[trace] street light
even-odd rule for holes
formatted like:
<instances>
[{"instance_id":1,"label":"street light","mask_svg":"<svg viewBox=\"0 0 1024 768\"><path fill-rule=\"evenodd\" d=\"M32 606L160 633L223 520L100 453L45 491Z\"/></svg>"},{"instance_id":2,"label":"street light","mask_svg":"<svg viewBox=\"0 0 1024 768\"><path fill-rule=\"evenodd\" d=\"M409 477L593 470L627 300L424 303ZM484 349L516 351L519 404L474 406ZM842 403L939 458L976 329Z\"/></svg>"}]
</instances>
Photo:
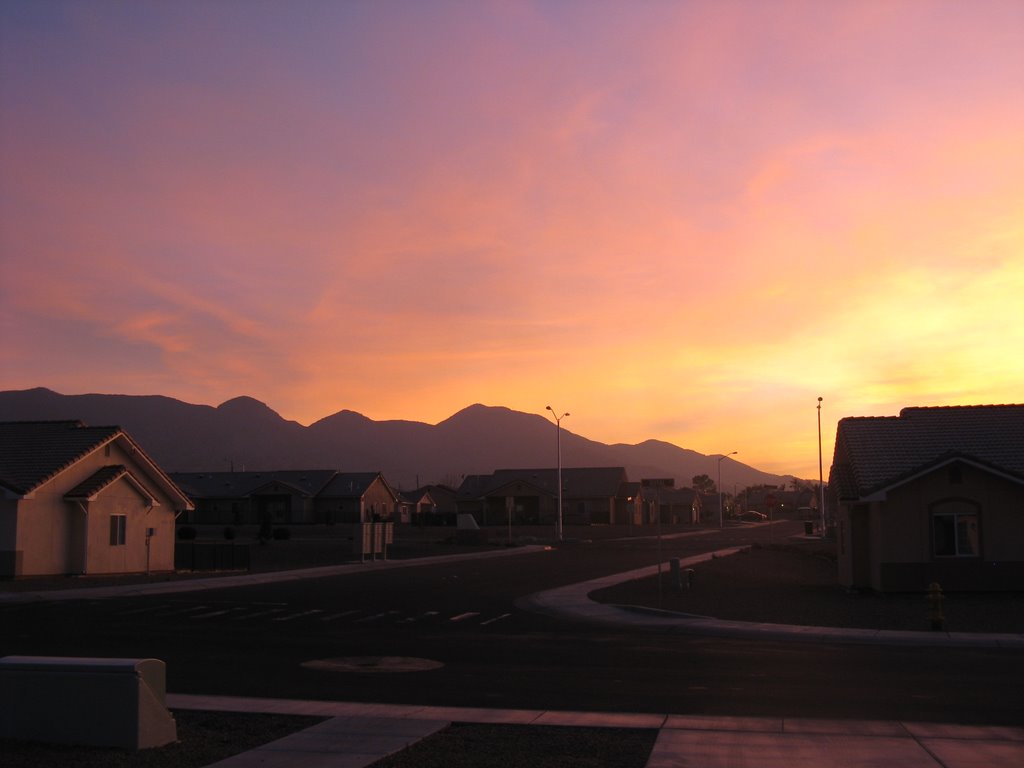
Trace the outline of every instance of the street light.
<instances>
[{"instance_id":1,"label":"street light","mask_svg":"<svg viewBox=\"0 0 1024 768\"><path fill-rule=\"evenodd\" d=\"M730 453L721 456L717 459L718 465L718 486L720 521L720 529L724 527L723 506L723 496L721 484L721 462L729 456L736 455L739 451L734 451Z\"/></svg>"},{"instance_id":2,"label":"street light","mask_svg":"<svg viewBox=\"0 0 1024 768\"><path fill-rule=\"evenodd\" d=\"M817 414L819 465L819 501L821 520L821 535L824 540L826 530L825 525L825 505L823 483L823 471L822 456L821 433L821 406L823 398L818 396Z\"/></svg>"},{"instance_id":3,"label":"street light","mask_svg":"<svg viewBox=\"0 0 1024 768\"><path fill-rule=\"evenodd\" d=\"M560 420L570 415L567 411L559 416L552 407L549 405L545 408L551 412L556 424L557 464L557 501L556 538L560 543L563 539L562 512L562 483L561 460L560 437Z\"/></svg>"}]
</instances>

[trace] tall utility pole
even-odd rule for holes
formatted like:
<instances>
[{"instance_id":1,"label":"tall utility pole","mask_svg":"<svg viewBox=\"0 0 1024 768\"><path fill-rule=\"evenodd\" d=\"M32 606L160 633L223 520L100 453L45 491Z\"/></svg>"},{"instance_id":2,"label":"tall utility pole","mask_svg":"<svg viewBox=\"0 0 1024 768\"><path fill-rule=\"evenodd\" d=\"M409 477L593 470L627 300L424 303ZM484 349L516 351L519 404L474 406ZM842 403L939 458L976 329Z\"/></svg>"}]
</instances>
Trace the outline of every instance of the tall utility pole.
<instances>
[{"instance_id":1,"label":"tall utility pole","mask_svg":"<svg viewBox=\"0 0 1024 768\"><path fill-rule=\"evenodd\" d=\"M557 506L558 504L556 523L556 538L559 542L563 541L562 509L563 505L562 500L562 471L560 441L560 420L570 415L567 411L559 416L552 407L549 405L545 408L551 412L556 424L557 466Z\"/></svg>"},{"instance_id":2,"label":"tall utility pole","mask_svg":"<svg viewBox=\"0 0 1024 768\"><path fill-rule=\"evenodd\" d=\"M821 523L821 535L824 540L826 531L825 524L825 503L823 481L823 468L822 455L821 432L821 406L823 398L819 396L817 408L818 436L819 470L819 500Z\"/></svg>"},{"instance_id":3,"label":"tall utility pole","mask_svg":"<svg viewBox=\"0 0 1024 768\"><path fill-rule=\"evenodd\" d=\"M717 461L718 473L718 482L719 510L720 528L724 528L723 501L723 493L721 485L721 463L727 456L736 455L739 451L734 451L730 453L720 456Z\"/></svg>"}]
</instances>

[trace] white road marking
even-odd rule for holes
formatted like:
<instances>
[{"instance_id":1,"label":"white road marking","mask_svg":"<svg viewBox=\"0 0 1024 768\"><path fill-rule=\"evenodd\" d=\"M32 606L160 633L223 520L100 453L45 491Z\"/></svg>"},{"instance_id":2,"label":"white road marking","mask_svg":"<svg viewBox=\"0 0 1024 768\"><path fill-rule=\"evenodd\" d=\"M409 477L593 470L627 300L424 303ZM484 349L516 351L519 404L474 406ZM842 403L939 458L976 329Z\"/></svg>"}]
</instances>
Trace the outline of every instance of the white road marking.
<instances>
[{"instance_id":1,"label":"white road marking","mask_svg":"<svg viewBox=\"0 0 1024 768\"><path fill-rule=\"evenodd\" d=\"M276 618L272 621L290 621L302 617L316 614L323 613L323 609L313 609Z\"/></svg>"},{"instance_id":2,"label":"white road marking","mask_svg":"<svg viewBox=\"0 0 1024 768\"><path fill-rule=\"evenodd\" d=\"M505 619L511 616L511 613L506 613L497 617L481 622L481 626L486 626L497 622Z\"/></svg>"}]
</instances>

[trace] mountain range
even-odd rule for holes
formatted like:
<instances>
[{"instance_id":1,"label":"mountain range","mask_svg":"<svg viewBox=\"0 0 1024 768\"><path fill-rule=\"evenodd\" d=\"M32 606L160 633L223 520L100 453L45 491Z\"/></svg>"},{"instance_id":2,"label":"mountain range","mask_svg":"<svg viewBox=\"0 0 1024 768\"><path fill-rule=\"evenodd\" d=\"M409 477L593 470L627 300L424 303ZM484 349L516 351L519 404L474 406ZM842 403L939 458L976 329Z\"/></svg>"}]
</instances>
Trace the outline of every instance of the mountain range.
<instances>
[{"instance_id":1,"label":"mountain range","mask_svg":"<svg viewBox=\"0 0 1024 768\"><path fill-rule=\"evenodd\" d=\"M120 425L167 472L311 469L336 469L344 471L381 471L394 488L409 489L434 482L458 486L465 475L486 474L502 468L541 468L557 465L556 424L543 416L475 403L436 425L406 420L375 421L346 409L306 426L284 418L262 402L244 395L215 406L189 404L169 397L107 394L64 395L44 388L0 391L0 421L77 419L94 426ZM638 444L603 444L561 429L562 467L624 466L630 479L674 477L677 486L690 486L693 476L705 474L718 481L718 455L709 456L662 441L648 440ZM727 457L721 461L721 478L724 489L762 484L783 485L794 478L767 473Z\"/></svg>"}]
</instances>

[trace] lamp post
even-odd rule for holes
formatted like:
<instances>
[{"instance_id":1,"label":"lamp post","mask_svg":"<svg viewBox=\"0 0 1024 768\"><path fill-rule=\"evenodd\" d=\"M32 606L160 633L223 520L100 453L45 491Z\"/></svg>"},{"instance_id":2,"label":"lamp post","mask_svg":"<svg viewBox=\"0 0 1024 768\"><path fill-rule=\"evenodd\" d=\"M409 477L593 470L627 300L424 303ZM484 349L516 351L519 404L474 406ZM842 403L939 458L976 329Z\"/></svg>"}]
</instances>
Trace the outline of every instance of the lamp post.
<instances>
[{"instance_id":1,"label":"lamp post","mask_svg":"<svg viewBox=\"0 0 1024 768\"><path fill-rule=\"evenodd\" d=\"M556 538L560 543L563 539L562 512L562 473L561 460L560 437L560 420L570 415L567 411L559 416L552 407L549 405L545 408L551 412L556 424L557 466L557 499Z\"/></svg>"},{"instance_id":2,"label":"lamp post","mask_svg":"<svg viewBox=\"0 0 1024 768\"><path fill-rule=\"evenodd\" d=\"M724 527L723 502L723 496L721 484L721 462L729 456L736 455L739 451L734 451L730 453L722 455L717 459L718 465L718 484L719 506L720 529Z\"/></svg>"},{"instance_id":3,"label":"lamp post","mask_svg":"<svg viewBox=\"0 0 1024 768\"><path fill-rule=\"evenodd\" d=\"M821 535L824 540L826 530L825 525L825 505L823 483L823 471L822 456L821 433L821 406L823 398L818 396L817 415L818 437L819 469L819 501L821 521Z\"/></svg>"}]
</instances>

